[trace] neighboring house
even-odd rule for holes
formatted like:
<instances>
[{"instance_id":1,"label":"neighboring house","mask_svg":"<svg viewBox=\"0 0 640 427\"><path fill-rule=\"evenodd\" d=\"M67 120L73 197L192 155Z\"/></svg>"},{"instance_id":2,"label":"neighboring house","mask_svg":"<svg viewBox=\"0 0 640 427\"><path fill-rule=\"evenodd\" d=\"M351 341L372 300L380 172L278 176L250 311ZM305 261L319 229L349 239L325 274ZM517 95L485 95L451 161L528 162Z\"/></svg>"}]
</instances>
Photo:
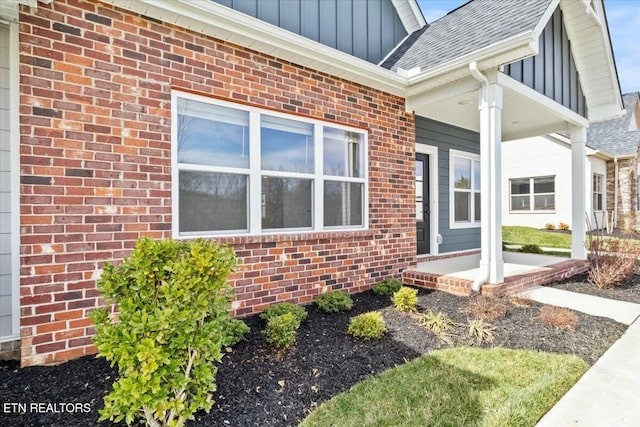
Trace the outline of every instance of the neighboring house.
<instances>
[{"instance_id":1,"label":"neighboring house","mask_svg":"<svg viewBox=\"0 0 640 427\"><path fill-rule=\"evenodd\" d=\"M235 289L233 315L247 316L281 300L305 304L331 288L355 293L417 265L420 254L451 256L480 248L481 266L490 284L503 284L501 141L570 130L572 188L584 189L588 123L621 116L622 105L602 1L540 0L517 2L473 0L434 23L426 24L415 0L327 0L321 1L209 0L11 0L0 3L2 167L0 335L3 349L11 349L19 339L22 365L56 363L96 351L91 341L94 330L86 313L102 303L94 286L106 261L118 261L127 256L138 238L213 238L233 246L242 264L230 280ZM584 228L574 226L572 256L584 260ZM584 214L586 199L574 192L573 219Z\"/></svg>"},{"instance_id":2,"label":"neighboring house","mask_svg":"<svg viewBox=\"0 0 640 427\"><path fill-rule=\"evenodd\" d=\"M503 165L503 226L525 226L543 229L549 225L559 229L561 224L572 226L571 170L568 166L571 162L571 149L569 139L559 134L554 134L505 142L502 147ZM590 148L592 139L588 138L585 184L586 215L590 220L590 228L606 228L611 209L607 204L607 161L613 159L608 154Z\"/></svg>"}]
</instances>

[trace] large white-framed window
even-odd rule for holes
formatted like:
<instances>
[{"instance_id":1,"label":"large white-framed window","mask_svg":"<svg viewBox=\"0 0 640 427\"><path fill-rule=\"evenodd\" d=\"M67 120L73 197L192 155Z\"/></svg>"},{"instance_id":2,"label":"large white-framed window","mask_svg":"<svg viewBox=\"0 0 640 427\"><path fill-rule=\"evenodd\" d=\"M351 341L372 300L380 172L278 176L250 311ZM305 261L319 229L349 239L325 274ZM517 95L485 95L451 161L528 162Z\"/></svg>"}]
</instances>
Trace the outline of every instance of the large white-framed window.
<instances>
[{"instance_id":1,"label":"large white-framed window","mask_svg":"<svg viewBox=\"0 0 640 427\"><path fill-rule=\"evenodd\" d=\"M510 186L510 212L551 212L555 211L555 176L547 176L545 177L537 177L515 178L509 180Z\"/></svg>"},{"instance_id":2,"label":"large white-framed window","mask_svg":"<svg viewBox=\"0 0 640 427\"><path fill-rule=\"evenodd\" d=\"M173 211L173 233L175 237L227 235L253 235L294 232L363 229L368 228L367 197L367 133L362 130L312 119L177 91L172 91L172 121Z\"/></svg>"},{"instance_id":3,"label":"large white-framed window","mask_svg":"<svg viewBox=\"0 0 640 427\"><path fill-rule=\"evenodd\" d=\"M603 188L603 184L604 182L603 175L594 173L592 176L592 211L604 211Z\"/></svg>"},{"instance_id":4,"label":"large white-framed window","mask_svg":"<svg viewBox=\"0 0 640 427\"><path fill-rule=\"evenodd\" d=\"M450 166L449 170L450 180L450 228L463 228L480 227L481 212L480 191L480 156L476 154L450 149L449 152L449 158Z\"/></svg>"}]
</instances>

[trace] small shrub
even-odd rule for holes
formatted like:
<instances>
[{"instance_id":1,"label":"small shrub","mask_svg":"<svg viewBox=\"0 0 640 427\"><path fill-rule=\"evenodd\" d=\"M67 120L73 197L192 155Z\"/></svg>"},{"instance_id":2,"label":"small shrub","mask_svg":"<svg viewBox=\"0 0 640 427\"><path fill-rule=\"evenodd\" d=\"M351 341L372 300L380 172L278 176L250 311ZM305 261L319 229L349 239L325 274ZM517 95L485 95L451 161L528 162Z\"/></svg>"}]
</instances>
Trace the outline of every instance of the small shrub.
<instances>
[{"instance_id":1,"label":"small shrub","mask_svg":"<svg viewBox=\"0 0 640 427\"><path fill-rule=\"evenodd\" d=\"M207 240L184 241L143 239L138 241L130 256L117 266L106 262L102 275L95 285L109 304L117 304L119 311L116 317L107 307L94 310L89 316L95 324L96 334L94 341L100 354L118 368L119 376L111 392L104 397L104 407L100 412L100 420L125 421L128 425L143 418L148 425L181 426L199 410L209 411L213 404L212 393L216 390L215 377L217 370L213 363L222 359L221 347L229 335L225 328L228 324L232 291L226 279L236 266L236 259L232 249Z\"/></svg>"},{"instance_id":2,"label":"small shrub","mask_svg":"<svg viewBox=\"0 0 640 427\"><path fill-rule=\"evenodd\" d=\"M469 322L469 336L476 341L476 343L480 345L484 343L494 343L494 328L489 324L483 321L484 320L473 320Z\"/></svg>"},{"instance_id":3,"label":"small shrub","mask_svg":"<svg viewBox=\"0 0 640 427\"><path fill-rule=\"evenodd\" d=\"M588 281L595 286L600 289L613 287L623 282L633 275L637 268L637 260L640 255L640 242L636 240L626 239L604 238L600 232L594 233L590 231L588 235L588 246L590 250L589 260L590 266Z\"/></svg>"},{"instance_id":4,"label":"small shrub","mask_svg":"<svg viewBox=\"0 0 640 427\"><path fill-rule=\"evenodd\" d=\"M540 319L545 325L567 329L574 330L577 324L578 316L575 312L566 308L546 305L540 309Z\"/></svg>"},{"instance_id":5,"label":"small shrub","mask_svg":"<svg viewBox=\"0 0 640 427\"><path fill-rule=\"evenodd\" d=\"M393 304L398 310L406 312L412 312L416 310L417 303L417 299L418 290L408 287L403 287L399 290L393 294L392 299Z\"/></svg>"},{"instance_id":6,"label":"small shrub","mask_svg":"<svg viewBox=\"0 0 640 427\"><path fill-rule=\"evenodd\" d=\"M473 318L489 322L505 316L507 311L507 307L503 300L486 296L480 295L470 301L468 310Z\"/></svg>"},{"instance_id":7,"label":"small shrub","mask_svg":"<svg viewBox=\"0 0 640 427\"><path fill-rule=\"evenodd\" d=\"M443 342L448 344L452 344L452 337L449 331L455 324L446 314L441 311L435 313L429 310L424 313L418 315L418 323L430 330Z\"/></svg>"},{"instance_id":8,"label":"small shrub","mask_svg":"<svg viewBox=\"0 0 640 427\"><path fill-rule=\"evenodd\" d=\"M292 303L284 302L285 303L280 303L270 306L258 316L262 319L267 321L274 317L279 316L283 314L290 313L297 319L299 323L303 321L307 316L307 312L305 308L301 306Z\"/></svg>"},{"instance_id":9,"label":"small shrub","mask_svg":"<svg viewBox=\"0 0 640 427\"><path fill-rule=\"evenodd\" d=\"M570 228L571 227L567 224L562 222L560 222L558 226L558 229L564 231L568 231Z\"/></svg>"},{"instance_id":10,"label":"small shrub","mask_svg":"<svg viewBox=\"0 0 640 427\"><path fill-rule=\"evenodd\" d=\"M545 229L548 230L555 230L555 225L551 223L547 223L546 225L545 223Z\"/></svg>"},{"instance_id":11,"label":"small shrub","mask_svg":"<svg viewBox=\"0 0 640 427\"><path fill-rule=\"evenodd\" d=\"M349 310L353 307L353 301L351 297L347 294L343 292L339 291L331 291L321 295L314 303L323 311L327 313L334 313L342 311Z\"/></svg>"},{"instance_id":12,"label":"small shrub","mask_svg":"<svg viewBox=\"0 0 640 427\"><path fill-rule=\"evenodd\" d=\"M293 312L288 312L268 318L266 329L263 332L267 341L277 349L287 348L295 343L297 331L300 326L300 320Z\"/></svg>"},{"instance_id":13,"label":"small shrub","mask_svg":"<svg viewBox=\"0 0 640 427\"><path fill-rule=\"evenodd\" d=\"M540 254L544 253L540 247L538 245L534 244L526 244L528 245L523 245L521 249L520 248L520 252L527 253Z\"/></svg>"},{"instance_id":14,"label":"small shrub","mask_svg":"<svg viewBox=\"0 0 640 427\"><path fill-rule=\"evenodd\" d=\"M396 279L385 279L372 287L373 293L377 295L392 296L396 292L402 287L402 282Z\"/></svg>"},{"instance_id":15,"label":"small shrub","mask_svg":"<svg viewBox=\"0 0 640 427\"><path fill-rule=\"evenodd\" d=\"M517 297L510 297L510 302L514 305L518 307L531 307L534 303L530 300L525 298Z\"/></svg>"},{"instance_id":16,"label":"small shrub","mask_svg":"<svg viewBox=\"0 0 640 427\"><path fill-rule=\"evenodd\" d=\"M225 336L222 341L222 347L231 347L243 339L246 334L250 331L250 329L245 322L239 319L228 319L224 324L222 329Z\"/></svg>"},{"instance_id":17,"label":"small shrub","mask_svg":"<svg viewBox=\"0 0 640 427\"><path fill-rule=\"evenodd\" d=\"M365 340L380 339L386 331L385 323L381 313L375 311L364 313L355 317L351 318L347 332L357 338L360 338Z\"/></svg>"}]
</instances>

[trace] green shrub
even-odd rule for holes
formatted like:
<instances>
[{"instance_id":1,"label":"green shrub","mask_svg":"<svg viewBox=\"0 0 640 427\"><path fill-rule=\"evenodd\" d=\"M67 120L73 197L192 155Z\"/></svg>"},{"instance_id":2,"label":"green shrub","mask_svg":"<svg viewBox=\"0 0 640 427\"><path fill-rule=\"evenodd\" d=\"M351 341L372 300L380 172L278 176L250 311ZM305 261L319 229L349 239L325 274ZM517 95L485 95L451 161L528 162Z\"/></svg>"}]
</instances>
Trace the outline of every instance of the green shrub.
<instances>
[{"instance_id":1,"label":"green shrub","mask_svg":"<svg viewBox=\"0 0 640 427\"><path fill-rule=\"evenodd\" d=\"M241 341L244 337L250 330L244 321L237 319L228 319L225 323L223 327L223 332L225 335L222 341L222 347L230 347Z\"/></svg>"},{"instance_id":2,"label":"green shrub","mask_svg":"<svg viewBox=\"0 0 640 427\"><path fill-rule=\"evenodd\" d=\"M228 336L224 329L228 322L232 288L227 285L227 276L236 268L236 259L232 249L210 241L199 240L184 242L169 240L157 241L146 238L138 241L130 256L117 266L106 263L97 287L109 304L118 304L119 316L113 316L107 308L98 308L89 315L96 327L95 343L100 355L118 367L119 378L113 385L113 390L103 398L105 406L100 412L100 420L124 421L128 424L143 418L148 425L162 425L181 426L199 410L209 411L213 404L212 393L216 390L215 377L217 370L213 363L222 359L221 347Z\"/></svg>"},{"instance_id":3,"label":"green shrub","mask_svg":"<svg viewBox=\"0 0 640 427\"><path fill-rule=\"evenodd\" d=\"M286 348L292 345L296 339L296 334L301 322L291 311L280 315L274 316L268 319L266 328L263 332L267 341L276 348Z\"/></svg>"},{"instance_id":4,"label":"green shrub","mask_svg":"<svg viewBox=\"0 0 640 427\"><path fill-rule=\"evenodd\" d=\"M396 279L385 279L372 287L373 293L377 295L392 296L396 292L402 287L402 282Z\"/></svg>"},{"instance_id":5,"label":"green shrub","mask_svg":"<svg viewBox=\"0 0 640 427\"><path fill-rule=\"evenodd\" d=\"M523 245L519 252L521 252L525 253L542 254L544 253L540 247L538 245L534 244L526 244L528 245Z\"/></svg>"},{"instance_id":6,"label":"green shrub","mask_svg":"<svg viewBox=\"0 0 640 427\"><path fill-rule=\"evenodd\" d=\"M392 299L393 304L398 310L406 312L411 312L416 310L417 303L417 299L418 290L408 287L403 287L399 290L393 294Z\"/></svg>"},{"instance_id":7,"label":"green shrub","mask_svg":"<svg viewBox=\"0 0 640 427\"><path fill-rule=\"evenodd\" d=\"M321 295L314 303L323 311L329 313L334 313L342 311L349 310L353 307L353 301L351 297L347 294L341 291L331 291Z\"/></svg>"},{"instance_id":8,"label":"green shrub","mask_svg":"<svg viewBox=\"0 0 640 427\"><path fill-rule=\"evenodd\" d=\"M280 303L270 306L258 316L262 319L267 321L274 317L279 316L283 314L290 313L297 319L299 323L303 321L307 316L307 312L305 308L292 303L284 302L286 303Z\"/></svg>"},{"instance_id":9,"label":"green shrub","mask_svg":"<svg viewBox=\"0 0 640 427\"><path fill-rule=\"evenodd\" d=\"M361 338L365 340L380 339L386 331L386 325L380 312L372 311L357 316L350 319L350 323L347 332L357 338Z\"/></svg>"}]
</instances>

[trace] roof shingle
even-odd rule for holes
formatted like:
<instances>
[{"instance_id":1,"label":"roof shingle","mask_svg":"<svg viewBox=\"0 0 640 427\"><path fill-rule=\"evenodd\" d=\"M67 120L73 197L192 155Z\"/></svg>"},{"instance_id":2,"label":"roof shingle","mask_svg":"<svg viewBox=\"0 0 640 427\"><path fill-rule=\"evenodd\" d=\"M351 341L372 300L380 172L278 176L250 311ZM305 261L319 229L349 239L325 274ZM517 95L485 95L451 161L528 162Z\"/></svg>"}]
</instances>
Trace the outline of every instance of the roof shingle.
<instances>
[{"instance_id":1,"label":"roof shingle","mask_svg":"<svg viewBox=\"0 0 640 427\"><path fill-rule=\"evenodd\" d=\"M612 156L620 156L633 155L637 154L640 142L640 130L629 130L631 120L632 120L637 103L640 102L640 95L637 91L623 95L623 101L627 114L620 118L591 124L587 129L587 145Z\"/></svg>"}]
</instances>

